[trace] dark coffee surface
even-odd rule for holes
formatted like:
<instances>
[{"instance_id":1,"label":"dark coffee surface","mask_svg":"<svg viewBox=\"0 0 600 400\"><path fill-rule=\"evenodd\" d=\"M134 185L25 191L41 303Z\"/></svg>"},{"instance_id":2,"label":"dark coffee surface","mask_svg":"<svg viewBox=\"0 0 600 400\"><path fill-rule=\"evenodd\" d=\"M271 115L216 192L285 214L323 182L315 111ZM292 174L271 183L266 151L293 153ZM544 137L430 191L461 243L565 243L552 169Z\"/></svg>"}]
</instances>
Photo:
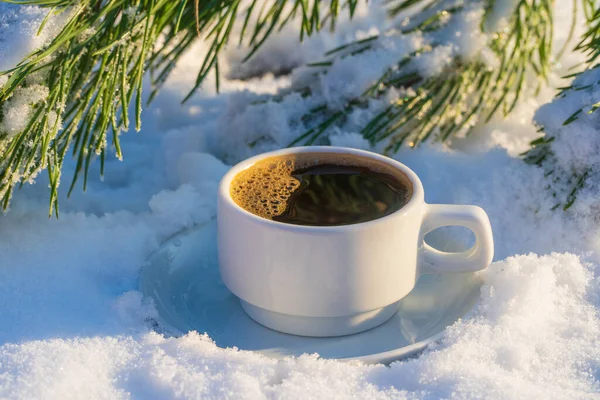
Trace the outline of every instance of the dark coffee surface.
<instances>
[{"instance_id":1,"label":"dark coffee surface","mask_svg":"<svg viewBox=\"0 0 600 400\"><path fill-rule=\"evenodd\" d=\"M397 211L407 203L410 197L410 190L395 177L391 175L375 172L365 167L344 165L322 164L294 170L291 175L301 183L291 194L284 211L279 215L271 217L273 220L289 224L319 226L334 226L360 223L380 218Z\"/></svg>"},{"instance_id":2,"label":"dark coffee surface","mask_svg":"<svg viewBox=\"0 0 600 400\"><path fill-rule=\"evenodd\" d=\"M230 186L230 195L234 202L247 211L263 218L290 224L318 226L329 226L355 224L380 218L395 212L406 204L412 196L412 182L402 171L386 162L368 157L345 153L311 152L300 153L265 158L238 172L232 180Z\"/></svg>"}]
</instances>

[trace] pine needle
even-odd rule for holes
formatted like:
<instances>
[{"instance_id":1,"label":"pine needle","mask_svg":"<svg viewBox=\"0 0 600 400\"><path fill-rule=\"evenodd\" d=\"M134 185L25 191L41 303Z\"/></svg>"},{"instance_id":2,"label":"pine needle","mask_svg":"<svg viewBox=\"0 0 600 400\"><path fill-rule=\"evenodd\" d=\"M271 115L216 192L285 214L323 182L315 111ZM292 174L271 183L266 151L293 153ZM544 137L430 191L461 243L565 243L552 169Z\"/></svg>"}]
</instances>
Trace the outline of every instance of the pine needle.
<instances>
[{"instance_id":1,"label":"pine needle","mask_svg":"<svg viewBox=\"0 0 600 400\"><path fill-rule=\"evenodd\" d=\"M47 71L47 77L43 83L49 90L49 98L34 105L28 122L23 130L13 135L0 131L0 201L5 209L9 206L14 186L33 180L40 171L47 168L50 184L50 214L58 215L58 189L61 179L61 170L67 153L71 148L76 161L75 171L68 193L73 191L81 175L85 190L89 170L95 158L99 156L102 175L108 150L122 160L123 154L119 138L121 132L129 129L132 117L137 131L141 129L143 96L142 83L146 70L152 73L152 90L148 98L150 102L168 78L177 61L200 35L208 42L210 47L193 88L186 99L191 97L210 73L217 74L216 84L219 89L219 56L233 33L233 25L239 18L244 24L238 41L251 49L246 59L251 57L274 31L275 26L299 22L302 36L308 36L326 26L319 17L325 8L329 10L328 24L333 27L341 9L347 8L352 15L358 0L328 3L316 0L310 7L305 0L286 0L250 1L247 10L242 10L242 0L121 0L9 0L15 4L47 7L50 11L39 27L40 32L51 16L69 9L74 11L62 29L48 45L28 55L15 67L0 74L8 76L8 81L0 89L0 109L16 93L27 88L27 76L41 70ZM287 8L304 10L299 19L284 13ZM259 4L268 9L267 13L252 14ZM161 34L165 42L159 47L154 45ZM128 108L134 103L134 116L129 116ZM107 148L109 135L112 141L112 148ZM245 35L246 30L253 32L250 39Z\"/></svg>"},{"instance_id":2,"label":"pine needle","mask_svg":"<svg viewBox=\"0 0 600 400\"><path fill-rule=\"evenodd\" d=\"M423 78L413 65L419 56L428 53L445 44L439 40L404 57L392 66L359 97L350 101L358 107L366 107L370 99L381 98L391 88L411 88L418 89L416 94L393 101L389 109L377 115L362 130L362 135L374 145L383 141L387 142L386 151L396 152L404 142L414 147L427 140L449 141L459 133L466 133L479 120L488 121L499 113L506 116L515 109L522 94L527 88L525 77L529 75L537 77L538 82L545 82L550 68L552 49L552 0L518 0L506 31L487 32L492 38L488 46L501 61L499 66L493 70L475 57L471 60L463 60L459 56L438 76ZM387 0L389 11L393 16L412 10L410 23L399 31L403 35L409 35L415 32L435 32L444 28L465 9L465 5L453 1L433 0ZM325 53L326 59L308 65L321 68L321 73L325 73L338 60L377 48L378 35L365 39L345 44ZM491 0L482 0L486 10L481 25L486 26L486 20L490 15ZM335 114L337 110L328 110L323 118ZM293 143L308 143L296 139Z\"/></svg>"}]
</instances>

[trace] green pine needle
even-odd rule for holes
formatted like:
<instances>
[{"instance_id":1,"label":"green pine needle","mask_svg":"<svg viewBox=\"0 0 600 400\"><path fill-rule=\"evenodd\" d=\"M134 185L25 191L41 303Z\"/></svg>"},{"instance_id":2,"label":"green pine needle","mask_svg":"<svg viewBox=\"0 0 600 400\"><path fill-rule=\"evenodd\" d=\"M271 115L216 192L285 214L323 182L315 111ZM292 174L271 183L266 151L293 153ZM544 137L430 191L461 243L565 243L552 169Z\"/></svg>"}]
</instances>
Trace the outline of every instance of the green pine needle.
<instances>
[{"instance_id":1,"label":"green pine needle","mask_svg":"<svg viewBox=\"0 0 600 400\"><path fill-rule=\"evenodd\" d=\"M422 54L433 51L442 44L435 43L406 56L391 67L358 98L351 101L357 107L365 107L370 98L380 98L390 87L418 89L414 94L399 99L377 115L362 130L362 135L373 144L386 141L386 152L395 152L405 143L412 147L431 139L445 141L462 132L466 132L478 120L488 121L500 111L505 117L515 108L521 95L526 88L524 79L529 75L537 76L539 81L545 81L551 64L552 44L552 0L519 0L516 5L507 29L500 32L491 33L492 39L489 45L500 61L500 65L493 70L479 61L465 61L457 57L452 64L440 75L428 78L421 77L411 63ZM415 12L412 22L401 30L404 35L418 31L433 32L444 28L454 16L464 10L464 5L438 0L389 0L390 14L395 15L410 9ZM324 68L324 72L337 60L371 49L372 45L379 37L374 36L367 39L346 44L329 51L324 55L329 58L309 65ZM480 26L484 26L494 1L488 0L483 2L487 11ZM315 141L314 136L303 134L291 144L306 143L305 138ZM344 113L352 112L352 107L347 107ZM324 134L323 129L316 129L317 133ZM332 110L330 114L336 115L337 111ZM369 47L363 48L365 41Z\"/></svg>"},{"instance_id":2,"label":"green pine needle","mask_svg":"<svg viewBox=\"0 0 600 400\"><path fill-rule=\"evenodd\" d=\"M298 0L279 0L242 2L238 0L187 1L183 0L9 0L16 4L49 7L48 15L39 27L40 32L51 15L70 12L71 16L59 34L45 47L30 54L15 67L0 74L8 76L8 81L0 89L0 109L14 94L27 89L27 77L34 72L43 71L46 77L43 83L49 90L49 97L35 105L25 129L15 134L0 131L0 200L5 210L9 206L14 186L33 181L39 172L47 168L50 184L50 215L58 213L58 191L63 163L70 148L76 160L75 172L69 188L69 194L73 191L79 178L83 175L83 187L85 191L89 168L96 157L100 158L102 174L107 151L114 151L119 160L124 157L118 135L128 130L133 120L136 130L141 130L142 98L142 84L146 71L150 72L152 88L147 100L152 101L169 76L177 61L199 36L210 44L194 86L183 100L187 100L198 90L209 73L213 72L217 75L216 84L219 90L218 57L229 41L236 21L243 21L239 42L250 47L246 60L254 55L268 37L288 22L300 20L300 38L306 37L326 26L332 27L343 8L352 16L359 0L325 2ZM109 137L114 150L107 149ZM133 105L134 115L129 115L129 107ZM157 47L159 36L163 36L161 45Z\"/></svg>"}]
</instances>

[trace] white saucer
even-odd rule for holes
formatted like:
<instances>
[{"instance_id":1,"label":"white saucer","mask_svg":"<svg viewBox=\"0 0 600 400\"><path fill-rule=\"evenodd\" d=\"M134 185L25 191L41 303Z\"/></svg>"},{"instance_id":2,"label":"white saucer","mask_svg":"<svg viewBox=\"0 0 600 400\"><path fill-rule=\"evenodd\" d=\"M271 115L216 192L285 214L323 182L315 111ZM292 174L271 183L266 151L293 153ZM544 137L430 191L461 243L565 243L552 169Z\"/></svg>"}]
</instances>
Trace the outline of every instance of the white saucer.
<instances>
[{"instance_id":1,"label":"white saucer","mask_svg":"<svg viewBox=\"0 0 600 400\"><path fill-rule=\"evenodd\" d=\"M241 308L239 300L222 284L218 271L216 245L216 220L181 232L167 241L149 257L147 263L142 269L140 279L140 289L144 295L153 299L159 314L155 327L162 332L178 336L193 330L207 334L221 347L236 347L242 350L252 350L274 358L317 353L322 357L349 360L359 360L369 363L388 363L414 354L422 350L439 336L442 331L470 311L479 297L481 278L473 273L422 276L411 293L400 302L398 312L389 321L371 330L349 336L328 338L312 338L284 334L266 328L250 319Z\"/></svg>"}]
</instances>

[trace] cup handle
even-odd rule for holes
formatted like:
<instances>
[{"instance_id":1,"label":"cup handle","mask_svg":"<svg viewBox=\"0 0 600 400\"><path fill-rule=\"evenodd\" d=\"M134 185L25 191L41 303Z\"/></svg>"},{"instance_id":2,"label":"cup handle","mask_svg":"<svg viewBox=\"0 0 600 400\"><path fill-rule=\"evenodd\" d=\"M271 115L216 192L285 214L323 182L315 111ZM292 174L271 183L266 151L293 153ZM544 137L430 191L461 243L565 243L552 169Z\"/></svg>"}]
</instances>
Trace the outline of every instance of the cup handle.
<instances>
[{"instance_id":1,"label":"cup handle","mask_svg":"<svg viewBox=\"0 0 600 400\"><path fill-rule=\"evenodd\" d=\"M474 246L466 251L451 253L438 250L423 241L423 248L424 252L423 259L424 263L421 273L460 272L470 272L484 269L492 262L494 250L492 231L488 216L483 209L477 206L465 205L427 205L422 226L422 236L435 229L446 226L461 226L470 229L475 235L476 240Z\"/></svg>"}]
</instances>

